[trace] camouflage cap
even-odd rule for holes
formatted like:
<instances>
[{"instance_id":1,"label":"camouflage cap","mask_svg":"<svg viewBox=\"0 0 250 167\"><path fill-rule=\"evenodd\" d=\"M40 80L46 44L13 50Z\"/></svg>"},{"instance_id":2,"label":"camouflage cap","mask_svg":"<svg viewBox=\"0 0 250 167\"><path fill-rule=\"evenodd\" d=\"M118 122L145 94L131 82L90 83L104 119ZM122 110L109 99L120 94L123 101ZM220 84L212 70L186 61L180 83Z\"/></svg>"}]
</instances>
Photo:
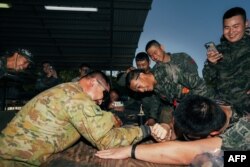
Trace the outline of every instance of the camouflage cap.
<instances>
[{"instance_id":1,"label":"camouflage cap","mask_svg":"<svg viewBox=\"0 0 250 167\"><path fill-rule=\"evenodd\" d=\"M18 49L16 52L21 55L27 58L29 62L33 63L33 56L29 50L25 49Z\"/></svg>"}]
</instances>

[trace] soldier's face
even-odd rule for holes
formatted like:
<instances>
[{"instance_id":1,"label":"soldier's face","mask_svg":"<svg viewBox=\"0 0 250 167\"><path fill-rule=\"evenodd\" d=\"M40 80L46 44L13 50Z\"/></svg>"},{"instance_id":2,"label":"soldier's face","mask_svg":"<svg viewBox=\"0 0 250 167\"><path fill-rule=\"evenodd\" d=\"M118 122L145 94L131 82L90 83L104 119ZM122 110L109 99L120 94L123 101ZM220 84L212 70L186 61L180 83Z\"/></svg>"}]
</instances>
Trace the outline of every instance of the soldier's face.
<instances>
[{"instance_id":1,"label":"soldier's face","mask_svg":"<svg viewBox=\"0 0 250 167\"><path fill-rule=\"evenodd\" d=\"M148 72L150 68L149 63L147 60L143 60L141 61L136 61L136 64L138 69L142 69L147 72L147 70Z\"/></svg>"},{"instance_id":2,"label":"soldier's face","mask_svg":"<svg viewBox=\"0 0 250 167\"><path fill-rule=\"evenodd\" d=\"M223 34L226 39L230 42L236 42L240 40L244 35L247 24L248 23L245 23L242 17L243 16L238 15L224 20Z\"/></svg>"},{"instance_id":3,"label":"soldier's face","mask_svg":"<svg viewBox=\"0 0 250 167\"><path fill-rule=\"evenodd\" d=\"M113 101L118 101L119 100L119 96L115 91L111 91L110 94L110 101L115 102Z\"/></svg>"},{"instance_id":4,"label":"soldier's face","mask_svg":"<svg viewBox=\"0 0 250 167\"><path fill-rule=\"evenodd\" d=\"M48 73L51 65L48 63L44 63L43 66L43 71L46 73Z\"/></svg>"},{"instance_id":5,"label":"soldier's face","mask_svg":"<svg viewBox=\"0 0 250 167\"><path fill-rule=\"evenodd\" d=\"M157 62L161 62L163 61L165 52L164 51L162 47L152 45L147 51L148 54L153 61Z\"/></svg>"},{"instance_id":6,"label":"soldier's face","mask_svg":"<svg viewBox=\"0 0 250 167\"><path fill-rule=\"evenodd\" d=\"M101 81L97 79L96 78L95 86L93 90L95 91L92 97L93 98L91 99L95 101L97 105L101 105L104 99L108 96L109 96L108 91L109 93L109 86L106 85Z\"/></svg>"},{"instance_id":7,"label":"soldier's face","mask_svg":"<svg viewBox=\"0 0 250 167\"><path fill-rule=\"evenodd\" d=\"M130 85L130 89L136 92L144 92L153 91L154 85L154 84L153 80L148 76L153 74L148 74L140 73L137 78L136 78L132 80L131 79Z\"/></svg>"},{"instance_id":8,"label":"soldier's face","mask_svg":"<svg viewBox=\"0 0 250 167\"><path fill-rule=\"evenodd\" d=\"M25 70L29 65L30 64L26 57L22 56L23 55L18 55L17 59L16 68L17 71Z\"/></svg>"},{"instance_id":9,"label":"soldier's face","mask_svg":"<svg viewBox=\"0 0 250 167\"><path fill-rule=\"evenodd\" d=\"M89 71L89 68L87 67L82 67L79 71L81 76L85 76Z\"/></svg>"}]
</instances>

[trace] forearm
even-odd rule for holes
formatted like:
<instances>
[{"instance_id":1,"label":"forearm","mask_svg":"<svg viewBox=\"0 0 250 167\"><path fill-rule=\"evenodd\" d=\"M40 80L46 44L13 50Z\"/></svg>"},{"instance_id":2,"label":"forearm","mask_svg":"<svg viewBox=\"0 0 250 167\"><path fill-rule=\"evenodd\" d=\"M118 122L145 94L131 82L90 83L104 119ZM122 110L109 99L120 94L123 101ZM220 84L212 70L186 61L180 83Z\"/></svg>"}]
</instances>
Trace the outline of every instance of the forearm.
<instances>
[{"instance_id":1,"label":"forearm","mask_svg":"<svg viewBox=\"0 0 250 167\"><path fill-rule=\"evenodd\" d=\"M213 138L206 139L188 142L173 141L161 143L142 145L138 145L135 150L135 155L136 159L155 163L168 164L174 164L183 165L183 164L187 165L191 163L195 156L204 152L212 152L216 150L216 149L220 149L221 143L221 139L217 137Z\"/></svg>"},{"instance_id":2,"label":"forearm","mask_svg":"<svg viewBox=\"0 0 250 167\"><path fill-rule=\"evenodd\" d=\"M141 127L135 126L127 126L129 127L113 128L98 141L96 142L96 146L101 150L106 149L119 147L123 146L127 146L133 144L134 144L149 136L150 136L151 132L149 127L147 126L139 126Z\"/></svg>"},{"instance_id":3,"label":"forearm","mask_svg":"<svg viewBox=\"0 0 250 167\"><path fill-rule=\"evenodd\" d=\"M210 85L213 85L216 81L217 75L217 71L214 64L213 64L209 62L207 62L204 66L203 70L202 71L203 77L206 83Z\"/></svg>"}]
</instances>

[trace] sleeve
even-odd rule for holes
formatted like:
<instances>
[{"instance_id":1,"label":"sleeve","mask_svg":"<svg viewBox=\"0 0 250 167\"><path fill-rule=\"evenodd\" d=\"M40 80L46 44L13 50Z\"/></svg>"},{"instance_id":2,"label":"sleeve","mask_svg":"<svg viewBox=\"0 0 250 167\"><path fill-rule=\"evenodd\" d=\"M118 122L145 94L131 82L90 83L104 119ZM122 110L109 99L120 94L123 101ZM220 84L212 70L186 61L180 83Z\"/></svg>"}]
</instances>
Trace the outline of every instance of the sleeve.
<instances>
[{"instance_id":1,"label":"sleeve","mask_svg":"<svg viewBox=\"0 0 250 167\"><path fill-rule=\"evenodd\" d=\"M214 65L207 60L206 61L204 64L204 67L202 71L203 77L206 83L207 84L212 87L215 87L216 86L217 76L218 76L217 73L218 73L216 69L215 65Z\"/></svg>"},{"instance_id":2,"label":"sleeve","mask_svg":"<svg viewBox=\"0 0 250 167\"><path fill-rule=\"evenodd\" d=\"M127 73L123 73L125 74L122 74L120 78L117 80L117 84L120 86L125 87L126 85L126 77Z\"/></svg>"},{"instance_id":3,"label":"sleeve","mask_svg":"<svg viewBox=\"0 0 250 167\"><path fill-rule=\"evenodd\" d=\"M99 106L92 103L83 105L83 103L79 102L74 104L74 111L73 109L69 112L70 116L70 121L82 136L90 142L99 149L105 149L129 145L138 142L148 135L140 127L132 126L125 127L115 128L116 119L111 112L102 111Z\"/></svg>"},{"instance_id":4,"label":"sleeve","mask_svg":"<svg viewBox=\"0 0 250 167\"><path fill-rule=\"evenodd\" d=\"M155 119L157 122L159 115L160 99L156 96L153 94L150 95L142 98L142 105L144 108L144 110L148 117L151 118Z\"/></svg>"},{"instance_id":5,"label":"sleeve","mask_svg":"<svg viewBox=\"0 0 250 167\"><path fill-rule=\"evenodd\" d=\"M250 150L250 116L245 116L247 117L243 117L231 127L228 129L227 129L225 133L220 135L220 136L222 139L222 149L225 150L226 150L245 151Z\"/></svg>"},{"instance_id":6,"label":"sleeve","mask_svg":"<svg viewBox=\"0 0 250 167\"><path fill-rule=\"evenodd\" d=\"M199 76L197 68L197 64L189 57L191 56L187 56L183 59L187 59L183 61L181 69L179 70L178 77L178 83L187 88L190 89L190 93L208 97L210 98L214 98L214 91L208 87L207 86L204 80ZM188 67L185 62L190 62Z\"/></svg>"}]
</instances>

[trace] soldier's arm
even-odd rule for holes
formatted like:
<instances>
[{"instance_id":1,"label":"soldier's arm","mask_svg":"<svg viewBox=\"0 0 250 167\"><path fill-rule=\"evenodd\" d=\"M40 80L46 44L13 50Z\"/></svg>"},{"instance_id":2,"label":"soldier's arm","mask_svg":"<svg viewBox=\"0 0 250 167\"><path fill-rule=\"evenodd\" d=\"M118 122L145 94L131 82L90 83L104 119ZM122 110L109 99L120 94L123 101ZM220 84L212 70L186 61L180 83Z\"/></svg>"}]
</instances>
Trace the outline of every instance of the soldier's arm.
<instances>
[{"instance_id":1,"label":"soldier's arm","mask_svg":"<svg viewBox=\"0 0 250 167\"><path fill-rule=\"evenodd\" d=\"M206 61L204 65L204 67L202 71L203 77L206 83L207 84L212 87L214 87L216 85L217 79L217 73L218 73L216 69L216 65L211 63L207 60Z\"/></svg>"},{"instance_id":2,"label":"soldier's arm","mask_svg":"<svg viewBox=\"0 0 250 167\"><path fill-rule=\"evenodd\" d=\"M137 142L150 135L150 131L147 126L138 127L134 126L115 128L117 121L113 114L109 112L103 111L97 105L93 104L88 104L82 105L82 102L77 103L79 104L74 103L76 110L70 112L70 120L71 122L81 135L99 149L104 149L122 146L130 145Z\"/></svg>"},{"instance_id":3,"label":"soldier's arm","mask_svg":"<svg viewBox=\"0 0 250 167\"><path fill-rule=\"evenodd\" d=\"M203 153L208 152L213 152L221 148L221 138L217 137L212 137L214 138L209 138L200 140L190 141L171 141L160 143L137 145L137 146L134 152L135 158L141 160L149 162L164 164L187 165L189 165L196 156ZM123 159L131 157L132 146L128 146L126 147L113 149L101 151L97 152L96 156L107 159Z\"/></svg>"},{"instance_id":4,"label":"soldier's arm","mask_svg":"<svg viewBox=\"0 0 250 167\"><path fill-rule=\"evenodd\" d=\"M146 114L147 114L149 118L153 118L156 122L158 119L159 115L160 99L156 96L153 94L152 95L142 98L142 104L145 109L146 110L144 110Z\"/></svg>"},{"instance_id":5,"label":"soldier's arm","mask_svg":"<svg viewBox=\"0 0 250 167\"><path fill-rule=\"evenodd\" d=\"M123 73L119 79L118 78L117 83L119 86L124 86L122 87L126 86L126 77L127 73Z\"/></svg>"}]
</instances>

